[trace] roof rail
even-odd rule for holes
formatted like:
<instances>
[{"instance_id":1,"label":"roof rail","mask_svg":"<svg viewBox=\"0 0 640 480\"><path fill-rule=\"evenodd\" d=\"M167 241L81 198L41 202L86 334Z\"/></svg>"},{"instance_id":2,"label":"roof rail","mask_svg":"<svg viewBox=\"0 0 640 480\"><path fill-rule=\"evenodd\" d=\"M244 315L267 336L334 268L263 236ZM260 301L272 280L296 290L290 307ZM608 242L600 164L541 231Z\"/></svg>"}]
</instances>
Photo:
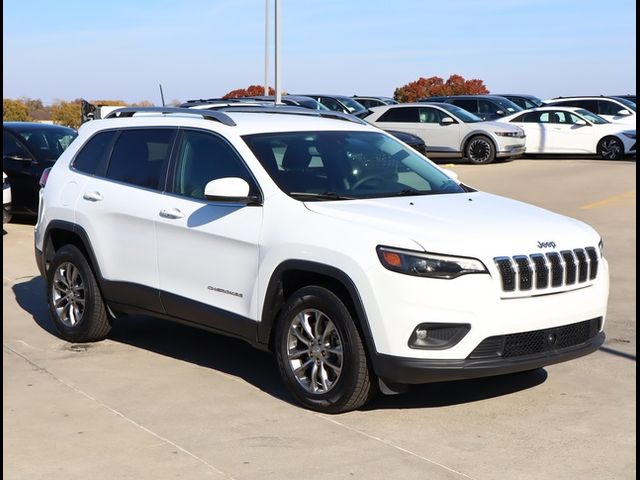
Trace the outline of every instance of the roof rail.
<instances>
[{"instance_id":1,"label":"roof rail","mask_svg":"<svg viewBox=\"0 0 640 480\"><path fill-rule=\"evenodd\" d=\"M149 113L170 114L177 114L198 115L206 119L217 121L228 126L236 126L236 123L227 115L221 112L213 110L202 110L190 108L168 107L126 107L115 110L107 115L105 119L114 118L123 118L132 117L137 113Z\"/></svg>"},{"instance_id":2,"label":"roof rail","mask_svg":"<svg viewBox=\"0 0 640 480\"><path fill-rule=\"evenodd\" d=\"M321 117L346 121L363 125L369 125L367 122L353 115L340 112L330 111L324 111L314 110L302 107L290 105L272 105L268 106L252 105L241 105L237 104L235 105L211 106L209 111L231 111L236 112L259 113L284 114Z\"/></svg>"}]
</instances>

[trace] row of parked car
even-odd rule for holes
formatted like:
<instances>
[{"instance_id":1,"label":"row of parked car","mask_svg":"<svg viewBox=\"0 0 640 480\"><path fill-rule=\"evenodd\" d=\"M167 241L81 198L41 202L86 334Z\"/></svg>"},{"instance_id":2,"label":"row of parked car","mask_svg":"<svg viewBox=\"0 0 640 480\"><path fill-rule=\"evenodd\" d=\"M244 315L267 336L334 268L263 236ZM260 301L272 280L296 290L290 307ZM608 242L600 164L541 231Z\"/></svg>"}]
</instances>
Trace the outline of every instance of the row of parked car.
<instances>
[{"instance_id":1,"label":"row of parked car","mask_svg":"<svg viewBox=\"0 0 640 480\"><path fill-rule=\"evenodd\" d=\"M310 109L326 113L334 112L353 115L387 131L426 156L435 159L465 158L476 164L490 163L496 159L508 159L524 154L596 154L605 159L618 159L625 155L636 155L636 111L635 96L560 97L544 101L532 95L470 95L430 97L414 103L400 103L389 97L306 94L282 96L282 102L289 107ZM37 199L40 177L45 169L51 166L77 135L72 128L38 123L3 122L3 171L8 176L3 183L4 192L13 192L10 206L5 205L3 217L5 221L13 214L35 216L38 208ZM201 99L187 101L181 107L199 109L241 108L273 105L274 96L259 96L237 99ZM101 112L86 102L83 106L83 119L98 118L119 107L105 107Z\"/></svg>"}]
</instances>

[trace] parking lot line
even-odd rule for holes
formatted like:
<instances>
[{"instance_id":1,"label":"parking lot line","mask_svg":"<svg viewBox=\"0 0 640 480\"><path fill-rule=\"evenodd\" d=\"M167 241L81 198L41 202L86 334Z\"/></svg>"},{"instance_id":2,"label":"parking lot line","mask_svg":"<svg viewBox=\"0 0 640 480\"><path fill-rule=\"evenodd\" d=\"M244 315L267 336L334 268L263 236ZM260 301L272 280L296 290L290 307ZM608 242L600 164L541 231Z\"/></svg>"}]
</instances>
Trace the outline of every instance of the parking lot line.
<instances>
[{"instance_id":1,"label":"parking lot line","mask_svg":"<svg viewBox=\"0 0 640 480\"><path fill-rule=\"evenodd\" d=\"M634 204L636 199L636 191L634 190L628 192L608 197L602 200L587 204L580 207L582 209L591 209L607 207L612 206L630 206Z\"/></svg>"}]
</instances>

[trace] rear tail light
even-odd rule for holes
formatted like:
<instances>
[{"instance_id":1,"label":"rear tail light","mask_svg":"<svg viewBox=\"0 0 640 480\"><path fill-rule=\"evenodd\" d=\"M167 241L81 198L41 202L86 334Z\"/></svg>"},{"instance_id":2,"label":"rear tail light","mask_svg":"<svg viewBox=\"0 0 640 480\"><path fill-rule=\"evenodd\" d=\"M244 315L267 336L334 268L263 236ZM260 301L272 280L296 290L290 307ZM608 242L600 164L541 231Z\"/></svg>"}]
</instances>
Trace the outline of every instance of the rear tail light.
<instances>
[{"instance_id":1,"label":"rear tail light","mask_svg":"<svg viewBox=\"0 0 640 480\"><path fill-rule=\"evenodd\" d=\"M43 172L40 178L39 183L40 187L43 188L45 187L51 170L51 168L46 168Z\"/></svg>"}]
</instances>

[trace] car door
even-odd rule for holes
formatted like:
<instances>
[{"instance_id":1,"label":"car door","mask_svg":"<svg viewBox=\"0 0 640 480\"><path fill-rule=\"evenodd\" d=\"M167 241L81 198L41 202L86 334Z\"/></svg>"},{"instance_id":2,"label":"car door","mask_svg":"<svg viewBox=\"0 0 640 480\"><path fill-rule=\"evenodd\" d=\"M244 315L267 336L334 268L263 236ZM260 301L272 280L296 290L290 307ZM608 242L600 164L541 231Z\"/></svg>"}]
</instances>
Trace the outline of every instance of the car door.
<instances>
[{"instance_id":1,"label":"car door","mask_svg":"<svg viewBox=\"0 0 640 480\"><path fill-rule=\"evenodd\" d=\"M584 125L577 124L580 119L577 115L565 110L555 110L550 112L551 123L548 124L549 132L548 138L549 146L549 150L554 153L585 153L589 152L594 153L594 135L593 128L590 124Z\"/></svg>"},{"instance_id":2,"label":"car door","mask_svg":"<svg viewBox=\"0 0 640 480\"><path fill-rule=\"evenodd\" d=\"M534 111L525 113L518 116L509 122L510 123L523 129L526 136L526 153L543 153L546 146L546 125L549 121L549 114L545 111Z\"/></svg>"},{"instance_id":3,"label":"car door","mask_svg":"<svg viewBox=\"0 0 640 480\"><path fill-rule=\"evenodd\" d=\"M479 99L478 102L478 116L484 120L489 121L497 119L508 113L497 104L491 101L483 99Z\"/></svg>"},{"instance_id":4,"label":"car door","mask_svg":"<svg viewBox=\"0 0 640 480\"><path fill-rule=\"evenodd\" d=\"M262 207L204 199L204 190L207 183L217 178L238 177L245 179L251 186L251 193L258 193L257 184L240 156L227 140L211 132L186 129L181 131L169 176L167 192L155 212L158 240L158 263L162 301L168 314L230 332L247 332L244 328L255 329L256 311L257 304L256 289L259 249L259 239L262 221Z\"/></svg>"},{"instance_id":5,"label":"car door","mask_svg":"<svg viewBox=\"0 0 640 480\"><path fill-rule=\"evenodd\" d=\"M420 137L424 139L427 147L427 152L438 152L447 153L460 152L460 142L461 138L460 123L441 110L435 107L419 107L419 122L415 127L418 132ZM450 123L442 122L445 117L449 118L454 121Z\"/></svg>"},{"instance_id":6,"label":"car door","mask_svg":"<svg viewBox=\"0 0 640 480\"><path fill-rule=\"evenodd\" d=\"M76 223L86 231L104 279L105 296L112 302L133 305L155 312L163 312L158 293L158 279L156 227L155 223L160 206L164 197L162 191L169 159L177 129L171 128L138 128L96 135L94 144L89 141L77 156L72 165L79 173L86 170L84 155L91 156L90 149L94 149L97 155L106 150L112 152L104 167L98 169L97 174L86 177L78 175L77 188L70 184L67 189L79 188L76 206ZM115 140L108 135L116 135Z\"/></svg>"},{"instance_id":7,"label":"car door","mask_svg":"<svg viewBox=\"0 0 640 480\"><path fill-rule=\"evenodd\" d=\"M387 109L373 124L385 130L396 130L416 135L421 138L428 145L427 139L423 136L425 132L419 129L419 125L420 121L419 116L419 107L415 106L404 106L400 107L395 107Z\"/></svg>"},{"instance_id":8,"label":"car door","mask_svg":"<svg viewBox=\"0 0 640 480\"><path fill-rule=\"evenodd\" d=\"M37 202L39 186L38 182L40 178L34 179L34 166L37 162L34 156L22 142L13 134L3 129L3 170L7 175L12 187L12 210L16 213L37 213Z\"/></svg>"}]
</instances>

